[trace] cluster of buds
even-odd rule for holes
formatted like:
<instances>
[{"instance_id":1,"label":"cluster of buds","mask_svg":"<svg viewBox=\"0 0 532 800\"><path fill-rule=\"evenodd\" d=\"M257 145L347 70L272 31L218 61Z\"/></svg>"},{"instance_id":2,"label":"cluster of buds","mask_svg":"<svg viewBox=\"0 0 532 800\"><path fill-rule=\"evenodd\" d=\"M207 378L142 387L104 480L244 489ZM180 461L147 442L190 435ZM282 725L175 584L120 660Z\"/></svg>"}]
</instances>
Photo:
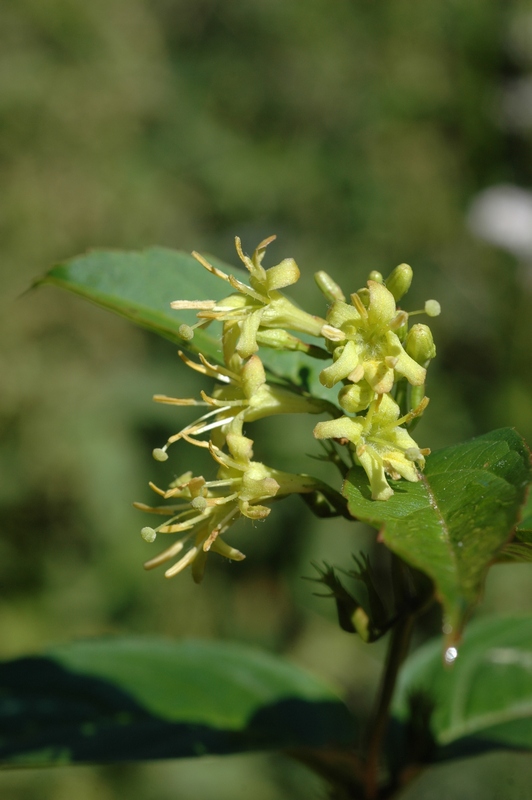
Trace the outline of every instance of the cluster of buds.
<instances>
[{"instance_id":1,"label":"cluster of buds","mask_svg":"<svg viewBox=\"0 0 532 800\"><path fill-rule=\"evenodd\" d=\"M177 540L145 565L148 569L173 560L165 575L170 578L191 565L193 579L200 582L209 550L232 560L242 560L244 555L225 541L224 534L239 517L260 520L269 515L271 501L293 494L316 495L334 491L312 476L282 472L253 459L253 440L244 434L244 426L271 415L300 413L325 414L330 418L319 422L313 430L316 440L330 440L325 450L331 460L339 461L334 443L346 446L350 462L365 469L373 500L386 500L394 493L387 479L417 481L428 450L419 448L409 432L428 404L424 391L428 364L436 353L429 326L418 323L409 328L409 317L420 312L434 317L441 312L438 302L429 299L422 311L407 313L396 306L412 282L412 268L402 263L385 281L380 273L372 271L365 287L350 295L349 302L339 286L324 272L316 273L316 282L330 305L324 319L300 309L279 290L295 284L301 274L293 258L267 269L261 266L267 246L275 237L261 242L251 258L243 253L239 239L235 240L238 254L249 273L249 285L216 268L198 254L193 254L204 268L230 285L234 292L222 300L172 301L173 309L196 309L200 326L221 322L223 364L210 363L201 353L197 363L180 354L186 365L217 383L211 393L201 392L201 399L155 396L155 401L172 405L205 407L205 413L168 439L164 446L153 450L155 460L166 461L168 447L179 440L206 449L217 467L212 481L188 472L175 479L167 491L150 484L154 491L172 504L152 507L137 503L137 508L167 517L161 526L142 528L142 537L150 543L160 534L178 534ZM331 389L339 384L336 402L320 399L302 390L270 383L259 354L260 347L299 351L331 361L320 371L320 383ZM186 341L194 337L193 328L183 324L180 332ZM309 336L319 340L319 344L308 344Z\"/></svg>"}]
</instances>

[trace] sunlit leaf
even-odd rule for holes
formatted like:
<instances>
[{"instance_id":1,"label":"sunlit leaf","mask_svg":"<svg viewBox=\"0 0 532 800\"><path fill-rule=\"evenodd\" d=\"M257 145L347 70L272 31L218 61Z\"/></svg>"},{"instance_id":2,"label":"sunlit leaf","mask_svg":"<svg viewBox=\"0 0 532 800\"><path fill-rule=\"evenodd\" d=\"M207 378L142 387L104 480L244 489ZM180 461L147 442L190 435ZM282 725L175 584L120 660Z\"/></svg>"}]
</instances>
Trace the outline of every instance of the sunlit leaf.
<instances>
[{"instance_id":1,"label":"sunlit leaf","mask_svg":"<svg viewBox=\"0 0 532 800\"><path fill-rule=\"evenodd\" d=\"M395 493L388 501L372 501L365 473L360 469L352 469L344 485L344 495L348 500L350 512L358 518L381 530L380 535L385 544L408 563L426 573L434 581L437 597L443 603L448 646L459 638L466 618L479 597L487 570L511 535L519 519L530 477L530 454L522 438L512 429L501 429L461 444L438 451L428 457L425 471L420 481L414 484L406 481L391 482Z\"/></svg>"},{"instance_id":2,"label":"sunlit leaf","mask_svg":"<svg viewBox=\"0 0 532 800\"><path fill-rule=\"evenodd\" d=\"M113 251L95 250L68 260L53 267L37 284L54 284L75 293L135 323L179 344L182 348L196 352L201 350L204 354L219 361L221 357L220 332L213 327L197 330L192 341L187 343L179 334L181 324L195 324L195 311L173 311L170 306L172 300L182 299L193 300L222 299L233 292L231 287L205 270L190 254L161 247L153 247L142 251ZM215 266L232 273L245 280L247 273L235 267L229 267L214 259L210 259Z\"/></svg>"},{"instance_id":3,"label":"sunlit leaf","mask_svg":"<svg viewBox=\"0 0 532 800\"><path fill-rule=\"evenodd\" d=\"M197 323L195 311L170 309L171 300L219 300L235 292L232 287L206 270L188 253L160 247L153 247L142 251L113 251L95 250L54 266L36 284L50 284L66 289L151 331L180 345L181 349L201 353L219 363L222 359L220 323L214 323L205 329L197 329L191 341L185 341L179 333L180 325ZM272 374L310 391L316 395L334 401L335 395L319 383L318 375L323 363L301 352L287 353L261 348L261 357ZM209 256L209 260L214 266L248 283L249 275L246 271Z\"/></svg>"},{"instance_id":4,"label":"sunlit leaf","mask_svg":"<svg viewBox=\"0 0 532 800\"><path fill-rule=\"evenodd\" d=\"M183 757L282 748L315 748L351 741L354 734L353 721L345 706L324 683L294 665L266 653L243 646L217 642L186 641L176 642L147 638L110 638L77 642L55 648L42 657L25 658L0 664L0 764L11 766L113 761Z\"/></svg>"}]
</instances>

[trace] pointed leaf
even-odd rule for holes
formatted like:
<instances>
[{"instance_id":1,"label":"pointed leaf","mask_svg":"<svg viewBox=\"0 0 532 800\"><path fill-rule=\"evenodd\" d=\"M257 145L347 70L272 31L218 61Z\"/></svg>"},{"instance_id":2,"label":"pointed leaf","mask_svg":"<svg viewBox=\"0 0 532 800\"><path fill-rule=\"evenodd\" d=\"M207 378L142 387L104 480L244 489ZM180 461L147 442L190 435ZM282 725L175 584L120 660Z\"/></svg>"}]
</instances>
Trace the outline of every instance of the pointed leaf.
<instances>
[{"instance_id":1,"label":"pointed leaf","mask_svg":"<svg viewBox=\"0 0 532 800\"><path fill-rule=\"evenodd\" d=\"M409 698L422 693L433 709L430 719L430 730L437 748L433 755L435 759L454 758L496 749L532 749L532 615L527 615L482 619L471 623L466 630L462 644L458 647L458 656L450 669L442 664L440 640L429 642L406 661L401 673L394 704L394 716L399 725L404 725L408 718Z\"/></svg>"},{"instance_id":2,"label":"pointed leaf","mask_svg":"<svg viewBox=\"0 0 532 800\"><path fill-rule=\"evenodd\" d=\"M195 352L201 351L205 355L218 361L222 358L219 332L214 327L196 331L193 341L187 342L178 334L182 323L195 324L195 311L173 311L170 306L171 301L179 299L194 300L220 300L234 292L229 284L208 272L190 254L161 247L153 247L142 251L112 251L96 250L73 258L53 267L37 284L51 284L64 288L124 317L133 322L179 344L182 348ZM211 259L211 263L224 271L228 270L245 281L248 273L234 267L230 267L215 259Z\"/></svg>"},{"instance_id":3,"label":"pointed leaf","mask_svg":"<svg viewBox=\"0 0 532 800\"><path fill-rule=\"evenodd\" d=\"M101 762L180 757L294 747L319 747L353 740L353 721L345 706L323 682L290 663L252 648L219 642L184 641L176 642L140 637L80 641L55 648L45 656L18 659L0 664L0 764L30 766L63 763Z\"/></svg>"},{"instance_id":4,"label":"pointed leaf","mask_svg":"<svg viewBox=\"0 0 532 800\"><path fill-rule=\"evenodd\" d=\"M151 331L180 345L182 349L195 353L199 352L218 363L222 362L221 337L221 325L214 323L206 329L197 329L192 341L185 341L179 334L179 328L184 323L190 325L197 322L195 310L174 310L169 306L172 300L220 300L236 291L226 282L214 276L201 266L191 254L160 247L154 247L141 251L112 251L96 250L73 258L53 267L35 285L50 284L66 289ZM333 402L336 396L320 384L318 375L323 363L301 352L282 352L261 348L261 356L267 369L274 375ZM248 284L249 275L246 271L209 256L208 260L214 266Z\"/></svg>"},{"instance_id":5,"label":"pointed leaf","mask_svg":"<svg viewBox=\"0 0 532 800\"><path fill-rule=\"evenodd\" d=\"M395 494L387 501L372 501L365 473L360 469L351 470L344 485L344 493L352 515L382 530L380 536L387 546L407 562L426 573L434 582L437 596L444 606L447 647L458 639L468 614L480 595L487 569L509 538L519 519L530 477L530 454L522 438L512 429L501 429L461 444L438 451L428 457L424 474L418 483L404 481L392 482Z\"/></svg>"}]
</instances>

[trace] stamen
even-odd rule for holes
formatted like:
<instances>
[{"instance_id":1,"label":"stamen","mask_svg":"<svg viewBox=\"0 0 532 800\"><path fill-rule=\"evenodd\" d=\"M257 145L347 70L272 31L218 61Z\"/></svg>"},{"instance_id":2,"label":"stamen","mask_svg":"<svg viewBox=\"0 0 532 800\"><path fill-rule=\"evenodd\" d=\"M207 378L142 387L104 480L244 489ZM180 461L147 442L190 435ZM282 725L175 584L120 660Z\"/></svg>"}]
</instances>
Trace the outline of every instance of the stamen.
<instances>
[{"instance_id":1,"label":"stamen","mask_svg":"<svg viewBox=\"0 0 532 800\"><path fill-rule=\"evenodd\" d=\"M249 287L231 275L229 278L229 282L232 287L241 293L247 295L261 304L268 304L269 299L266 295L262 295Z\"/></svg>"},{"instance_id":2,"label":"stamen","mask_svg":"<svg viewBox=\"0 0 532 800\"><path fill-rule=\"evenodd\" d=\"M430 402L429 398L425 396L421 401L418 406L396 421L390 426L388 426L384 429L387 430L402 425L408 422L421 415L424 411Z\"/></svg>"},{"instance_id":3,"label":"stamen","mask_svg":"<svg viewBox=\"0 0 532 800\"><path fill-rule=\"evenodd\" d=\"M229 455L224 453L217 447L211 442L209 442L209 449L213 458L222 466L231 467L241 472L245 471L244 470L243 466Z\"/></svg>"},{"instance_id":4,"label":"stamen","mask_svg":"<svg viewBox=\"0 0 532 800\"><path fill-rule=\"evenodd\" d=\"M220 534L223 528L227 529L236 515L240 513L238 508L233 508L211 532L210 534L203 544L203 551L208 552L214 542Z\"/></svg>"},{"instance_id":5,"label":"stamen","mask_svg":"<svg viewBox=\"0 0 532 800\"><path fill-rule=\"evenodd\" d=\"M261 266L260 261L262 260L263 254L259 255L260 246L256 249L253 260L244 254L240 238L237 236L235 239L235 248L240 259L254 278L260 281L266 281L266 272Z\"/></svg>"},{"instance_id":6,"label":"stamen","mask_svg":"<svg viewBox=\"0 0 532 800\"><path fill-rule=\"evenodd\" d=\"M395 331L407 324L409 315L407 312L400 310L392 320L389 324L390 329Z\"/></svg>"},{"instance_id":7,"label":"stamen","mask_svg":"<svg viewBox=\"0 0 532 800\"><path fill-rule=\"evenodd\" d=\"M206 309L210 310L214 309L216 305L216 301L212 300L208 300L202 301L203 300L193 301L181 300L177 300L170 303L171 308L178 310Z\"/></svg>"},{"instance_id":8,"label":"stamen","mask_svg":"<svg viewBox=\"0 0 532 800\"><path fill-rule=\"evenodd\" d=\"M158 494L163 497L167 497L167 493L166 491L161 489L154 484L154 483L150 481L148 485L152 490Z\"/></svg>"},{"instance_id":9,"label":"stamen","mask_svg":"<svg viewBox=\"0 0 532 800\"><path fill-rule=\"evenodd\" d=\"M204 406L209 405L205 402L199 401L193 398L175 398L164 395L154 395L152 399L155 402L173 405L184 406Z\"/></svg>"},{"instance_id":10,"label":"stamen","mask_svg":"<svg viewBox=\"0 0 532 800\"><path fill-rule=\"evenodd\" d=\"M144 563L144 568L148 570L152 569L169 560L182 551L186 542L190 538L190 534L175 543L157 556Z\"/></svg>"},{"instance_id":11,"label":"stamen","mask_svg":"<svg viewBox=\"0 0 532 800\"><path fill-rule=\"evenodd\" d=\"M355 368L346 378L354 383L358 383L364 376L364 368L362 364L358 364Z\"/></svg>"},{"instance_id":12,"label":"stamen","mask_svg":"<svg viewBox=\"0 0 532 800\"><path fill-rule=\"evenodd\" d=\"M245 560L245 555L235 548L232 547L220 538L221 535L223 535L223 530L212 546L212 550L218 553L226 558L237 561Z\"/></svg>"},{"instance_id":13,"label":"stamen","mask_svg":"<svg viewBox=\"0 0 532 800\"><path fill-rule=\"evenodd\" d=\"M352 303L360 315L364 319L368 319L368 312L361 299L358 293L351 294L351 299Z\"/></svg>"},{"instance_id":14,"label":"stamen","mask_svg":"<svg viewBox=\"0 0 532 800\"><path fill-rule=\"evenodd\" d=\"M220 365L214 365L207 361L206 357L201 353L199 353L199 357L202 364L213 371L213 377L220 379L222 375L227 378L229 382L239 382L239 376L232 371L225 368Z\"/></svg>"},{"instance_id":15,"label":"stamen","mask_svg":"<svg viewBox=\"0 0 532 800\"><path fill-rule=\"evenodd\" d=\"M336 342L344 341L346 338L346 334L339 329L331 325L326 324L322 327L320 332L323 337L331 341Z\"/></svg>"},{"instance_id":16,"label":"stamen","mask_svg":"<svg viewBox=\"0 0 532 800\"><path fill-rule=\"evenodd\" d=\"M212 274L226 281L229 281L229 276L225 273L212 265L202 256L197 252L193 250L192 256L206 269Z\"/></svg>"},{"instance_id":17,"label":"stamen","mask_svg":"<svg viewBox=\"0 0 532 800\"><path fill-rule=\"evenodd\" d=\"M191 433L195 435L223 425L229 420L225 418L218 420L208 425L197 428L198 424L211 417L226 411L230 410L230 406L225 405L220 408L216 408L208 412L180 431L169 438L165 447L166 448L171 444Z\"/></svg>"},{"instance_id":18,"label":"stamen","mask_svg":"<svg viewBox=\"0 0 532 800\"><path fill-rule=\"evenodd\" d=\"M158 532L166 534L183 532L192 528L199 522L204 521L206 514L202 513L182 523L172 524L166 524L159 527Z\"/></svg>"},{"instance_id":19,"label":"stamen","mask_svg":"<svg viewBox=\"0 0 532 800\"><path fill-rule=\"evenodd\" d=\"M203 440L199 440L195 439L187 434L183 433L182 438L184 441L195 446L204 448L208 448L209 443Z\"/></svg>"},{"instance_id":20,"label":"stamen","mask_svg":"<svg viewBox=\"0 0 532 800\"><path fill-rule=\"evenodd\" d=\"M226 410L230 407L241 406L247 405L248 401L243 398L242 399L228 400L218 400L207 395L205 391L201 389L200 393L202 397L205 401L204 405L216 406L220 411L220 407L225 406L224 410Z\"/></svg>"},{"instance_id":21,"label":"stamen","mask_svg":"<svg viewBox=\"0 0 532 800\"><path fill-rule=\"evenodd\" d=\"M168 569L165 573L165 578L170 578L177 574L183 570L192 563L198 554L199 548L194 546L187 552L185 556L178 561L174 566Z\"/></svg>"}]
</instances>

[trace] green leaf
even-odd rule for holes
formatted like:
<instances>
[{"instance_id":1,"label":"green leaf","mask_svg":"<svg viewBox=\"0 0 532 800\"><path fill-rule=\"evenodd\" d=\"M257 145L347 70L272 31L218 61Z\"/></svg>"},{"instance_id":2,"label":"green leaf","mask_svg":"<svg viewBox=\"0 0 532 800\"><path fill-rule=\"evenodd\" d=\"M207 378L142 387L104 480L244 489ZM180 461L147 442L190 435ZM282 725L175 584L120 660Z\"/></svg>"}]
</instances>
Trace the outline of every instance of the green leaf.
<instances>
[{"instance_id":1,"label":"green leaf","mask_svg":"<svg viewBox=\"0 0 532 800\"><path fill-rule=\"evenodd\" d=\"M429 725L437 749L432 756L437 759L455 758L497 749L532 749L532 615L492 618L472 622L468 627L452 668L444 667L441 657L441 642L431 641L407 660L400 675L393 710L395 721L403 727L408 721L411 698L424 696L427 704L432 708Z\"/></svg>"},{"instance_id":2,"label":"green leaf","mask_svg":"<svg viewBox=\"0 0 532 800\"><path fill-rule=\"evenodd\" d=\"M465 620L480 596L487 570L509 538L518 520L530 478L530 454L523 439L512 429L501 429L461 444L438 451L428 457L424 474L418 483L403 481L392 482L395 494L388 501L372 501L365 472L360 469L351 470L344 485L344 493L352 515L381 530L380 536L389 548L411 565L426 573L434 581L437 598L443 603L448 646L459 639Z\"/></svg>"},{"instance_id":3,"label":"green leaf","mask_svg":"<svg viewBox=\"0 0 532 800\"><path fill-rule=\"evenodd\" d=\"M185 641L175 642L141 637L79 641L55 648L43 657L24 658L0 664L0 763L5 766L40 765L184 757L292 747L313 748L353 741L354 723L345 706L324 683L294 665L266 653L243 646L218 642Z\"/></svg>"},{"instance_id":4,"label":"green leaf","mask_svg":"<svg viewBox=\"0 0 532 800\"><path fill-rule=\"evenodd\" d=\"M180 345L182 349L195 353L200 352L219 364L222 360L220 323L214 323L206 329L196 329L194 339L186 342L179 334L179 328L184 323L190 325L197 322L195 311L176 311L170 308L171 300L220 300L235 292L228 283L214 276L201 266L191 254L160 247L153 247L142 251L113 251L95 250L54 266L36 285L50 284L66 289L151 331ZM323 363L301 352L279 352L261 347L261 358L271 374L332 402L336 400L335 393L319 384L318 375ZM249 278L247 271L226 264L210 256L209 260L214 266L246 283Z\"/></svg>"},{"instance_id":5,"label":"green leaf","mask_svg":"<svg viewBox=\"0 0 532 800\"><path fill-rule=\"evenodd\" d=\"M191 342L184 341L178 332L182 323L195 324L195 311L173 311L170 306L171 300L184 299L191 300L222 299L234 291L226 282L214 276L201 266L191 254L160 247L153 247L139 252L94 250L54 266L36 285L52 284L73 292L165 338L178 343L184 349L203 354L217 361L221 359L220 333L213 328L196 330L194 338ZM246 280L248 273L209 257L213 265L223 270L228 270L242 280Z\"/></svg>"}]
</instances>

